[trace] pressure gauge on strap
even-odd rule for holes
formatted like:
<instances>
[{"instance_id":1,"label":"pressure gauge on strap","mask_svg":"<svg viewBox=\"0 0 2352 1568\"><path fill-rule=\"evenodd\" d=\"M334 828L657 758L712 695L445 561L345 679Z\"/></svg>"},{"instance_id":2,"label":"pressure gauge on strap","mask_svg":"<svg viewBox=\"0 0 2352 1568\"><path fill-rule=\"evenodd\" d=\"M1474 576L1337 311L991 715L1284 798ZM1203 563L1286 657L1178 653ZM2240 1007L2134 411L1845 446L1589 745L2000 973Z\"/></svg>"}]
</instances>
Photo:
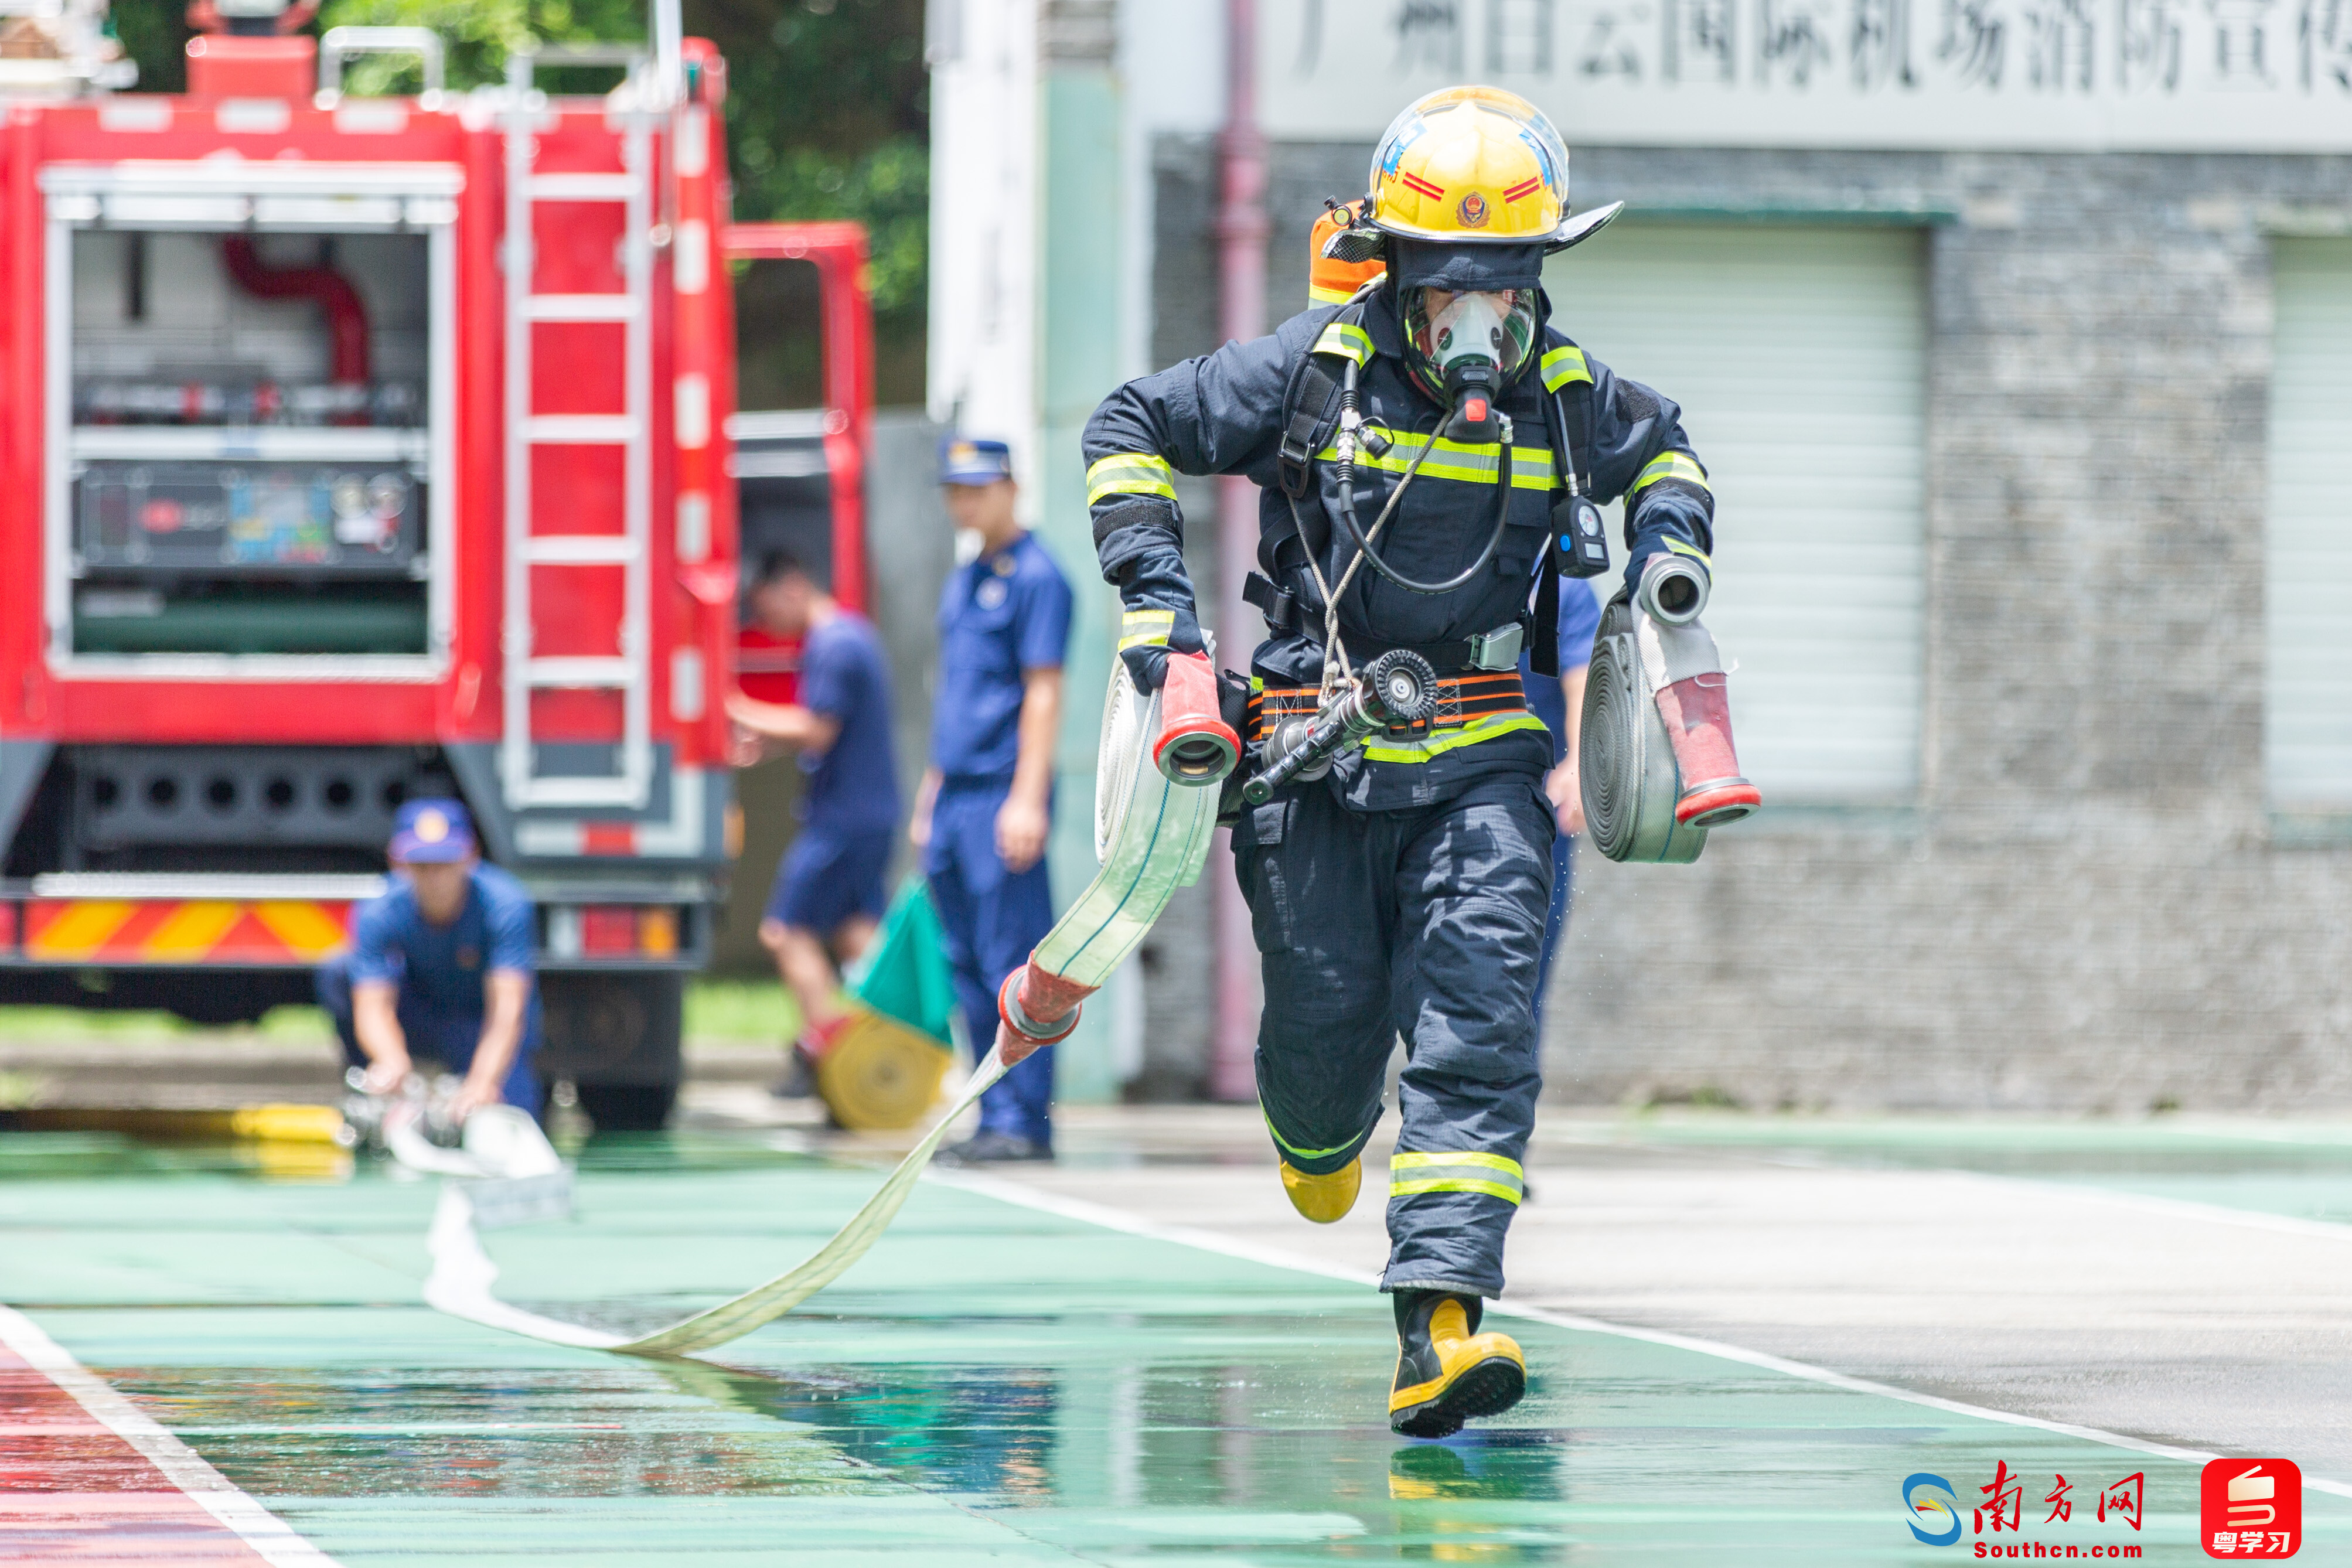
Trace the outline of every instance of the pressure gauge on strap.
<instances>
[{"instance_id":1,"label":"pressure gauge on strap","mask_svg":"<svg viewBox=\"0 0 2352 1568\"><path fill-rule=\"evenodd\" d=\"M1575 578L1591 578L1606 572L1611 564L1604 521L1600 507L1589 496L1572 493L1555 504L1552 516L1557 545L1557 568L1560 574Z\"/></svg>"}]
</instances>

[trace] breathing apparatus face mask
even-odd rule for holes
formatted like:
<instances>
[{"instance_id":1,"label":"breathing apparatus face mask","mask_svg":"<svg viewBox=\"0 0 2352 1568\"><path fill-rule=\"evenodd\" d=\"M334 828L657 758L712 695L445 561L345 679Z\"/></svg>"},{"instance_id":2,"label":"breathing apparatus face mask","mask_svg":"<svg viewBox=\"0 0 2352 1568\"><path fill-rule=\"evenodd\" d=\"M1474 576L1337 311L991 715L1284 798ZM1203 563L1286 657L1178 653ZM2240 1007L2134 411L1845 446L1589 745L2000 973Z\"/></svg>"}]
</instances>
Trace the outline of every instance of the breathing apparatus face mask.
<instances>
[{"instance_id":1,"label":"breathing apparatus face mask","mask_svg":"<svg viewBox=\"0 0 2352 1568\"><path fill-rule=\"evenodd\" d=\"M1456 411L1457 419L1482 426L1486 422L1483 412L1465 409L1465 404L1491 396L1510 382L1526 364L1538 331L1536 289L1455 292L1420 287L1405 291L1404 309L1409 368L1422 389Z\"/></svg>"}]
</instances>

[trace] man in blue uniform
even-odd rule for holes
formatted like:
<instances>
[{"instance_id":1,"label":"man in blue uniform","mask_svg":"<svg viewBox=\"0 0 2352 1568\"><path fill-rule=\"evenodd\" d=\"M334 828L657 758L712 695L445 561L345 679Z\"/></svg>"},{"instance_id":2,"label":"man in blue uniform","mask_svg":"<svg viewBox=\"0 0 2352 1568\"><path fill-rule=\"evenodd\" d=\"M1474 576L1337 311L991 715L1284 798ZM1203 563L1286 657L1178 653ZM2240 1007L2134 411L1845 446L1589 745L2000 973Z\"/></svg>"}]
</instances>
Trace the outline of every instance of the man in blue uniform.
<instances>
[{"instance_id":1,"label":"man in blue uniform","mask_svg":"<svg viewBox=\"0 0 2352 1568\"><path fill-rule=\"evenodd\" d=\"M422 1058L464 1076L452 1111L460 1118L480 1105L504 1102L538 1114L541 1098L534 1063L543 1030L534 981L535 911L528 895L511 875L481 862L469 815L457 800L427 799L408 802L399 809L388 853L394 874L390 889L355 911L351 947L323 965L318 974L318 998L334 1021L348 1062L365 1068L368 1092L385 1095L400 1089Z\"/></svg>"},{"instance_id":2,"label":"man in blue uniform","mask_svg":"<svg viewBox=\"0 0 2352 1568\"><path fill-rule=\"evenodd\" d=\"M790 553L778 552L764 562L751 599L755 626L766 638L800 645L797 701L781 704L731 692L728 713L757 742L772 742L795 748L808 778L798 809L803 824L778 868L759 934L799 1005L804 1029L782 1092L804 1091L809 1066L821 1058L850 1017L838 994L838 971L861 954L877 930L886 901L884 878L894 846L900 801L892 751L888 670L880 638L867 619L837 605Z\"/></svg>"},{"instance_id":3,"label":"man in blue uniform","mask_svg":"<svg viewBox=\"0 0 2352 1568\"><path fill-rule=\"evenodd\" d=\"M1553 759L1545 784L1557 828L1552 848L1553 884L1533 999L1539 1037L1549 971L1571 910L1574 839L1583 827L1579 764L1581 708L1593 641L1601 619L1601 602L1583 580L1564 579L1559 583L1558 679L1534 672L1531 652L1521 656L1520 670L1528 708L1543 721L1551 736Z\"/></svg>"},{"instance_id":4,"label":"man in blue uniform","mask_svg":"<svg viewBox=\"0 0 2352 1568\"><path fill-rule=\"evenodd\" d=\"M1379 146L1345 260L1385 257L1385 277L1344 304L1310 309L1255 342L1239 342L1118 388L1097 409L1083 436L1097 558L1126 606L1121 656L1140 690L1157 689L1171 654L1202 650L1171 473L1244 475L1264 488L1255 603L1272 633L1253 655L1252 740L1265 746L1377 658L1410 652L1440 678L1435 718L1383 732L1240 812L1233 846L1265 973L1257 1083L1287 1194L1309 1220L1337 1220L1354 1202L1393 1043L1406 1044L1387 1217L1392 1249L1381 1285L1391 1294L1400 1345L1389 1419L1400 1434L1439 1437L1513 1405L1525 1391L1524 1355L1507 1335L1478 1331L1483 1299L1501 1293L1503 1240L1525 1188L1522 1163L1541 1079L1533 1004L1551 889L1553 739L1526 706L1517 659L1532 629L1539 673L1555 674L1558 552L1587 537L1580 509L1624 497L1630 584L1661 553L1706 561L1714 502L1673 402L1591 360L1551 323L1542 260L1593 235L1615 209L1570 216L1566 148L1546 117L1514 94L1478 86L1431 93L1401 114Z\"/></svg>"},{"instance_id":5,"label":"man in blue uniform","mask_svg":"<svg viewBox=\"0 0 2352 1568\"><path fill-rule=\"evenodd\" d=\"M1053 764L1073 596L1060 568L1019 523L1009 448L1000 441L952 438L942 447L942 478L949 511L971 558L950 577L938 615L941 647L929 767L923 779L911 829L945 933L960 1002L975 1052L984 1052L996 1035L998 988L1051 929L1054 916L1045 854L1050 825ZM1047 1047L1024 1058L983 1095L976 1135L944 1152L951 1161L972 1163L1052 1158L1053 1050Z\"/></svg>"}]
</instances>

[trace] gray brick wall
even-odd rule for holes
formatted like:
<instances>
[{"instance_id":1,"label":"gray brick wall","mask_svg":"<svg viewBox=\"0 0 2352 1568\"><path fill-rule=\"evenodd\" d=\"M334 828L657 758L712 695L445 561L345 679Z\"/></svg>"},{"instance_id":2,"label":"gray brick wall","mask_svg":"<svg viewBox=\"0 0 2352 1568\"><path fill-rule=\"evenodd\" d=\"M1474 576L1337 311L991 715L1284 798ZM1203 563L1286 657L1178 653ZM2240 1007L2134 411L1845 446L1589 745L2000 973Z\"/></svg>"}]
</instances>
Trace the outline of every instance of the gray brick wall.
<instances>
[{"instance_id":1,"label":"gray brick wall","mask_svg":"<svg viewBox=\"0 0 2352 1568\"><path fill-rule=\"evenodd\" d=\"M1780 812L1717 836L1696 868L1623 868L1581 855L1575 925L1555 977L1546 1054L1551 1096L1590 1103L1726 1098L1754 1106L2000 1108L2137 1113L2156 1106L2277 1108L2352 1104L2352 988L2345 979L2352 848L2275 844L2262 800L2261 728L2264 447L2272 326L2268 231L2344 230L2352 216L2352 161L2340 158L1803 153L1594 149L1575 155L1578 205L1622 198L1655 214L1930 215L1928 652L1923 788L1914 806L1887 812ZM1171 138L1157 150L1160 290L1154 347L1169 360L1214 341L1204 194L1214 188L1212 148ZM1366 148L1295 145L1276 150L1270 282L1276 302L1304 300L1304 237L1322 199L1360 188ZM1152 971L1153 1008L1206 994L1205 955L1171 942Z\"/></svg>"}]
</instances>

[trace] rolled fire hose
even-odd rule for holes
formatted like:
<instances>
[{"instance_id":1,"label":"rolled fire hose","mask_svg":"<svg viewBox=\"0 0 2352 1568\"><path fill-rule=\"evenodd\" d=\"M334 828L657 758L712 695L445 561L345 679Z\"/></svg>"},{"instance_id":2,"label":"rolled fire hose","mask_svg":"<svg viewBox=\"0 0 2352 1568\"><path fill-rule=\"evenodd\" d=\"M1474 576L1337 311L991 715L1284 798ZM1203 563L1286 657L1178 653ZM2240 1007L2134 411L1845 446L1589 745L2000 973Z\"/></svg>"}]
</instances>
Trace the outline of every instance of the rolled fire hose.
<instances>
[{"instance_id":1,"label":"rolled fire hose","mask_svg":"<svg viewBox=\"0 0 2352 1568\"><path fill-rule=\"evenodd\" d=\"M425 1290L427 1302L450 1314L558 1343L645 1355L680 1356L727 1343L789 1311L837 1279L866 1253L895 1217L950 1126L1015 1062L1075 1028L1080 1005L1140 942L1176 889L1197 880L1211 844L1221 783L1239 760L1239 740L1219 715L1216 677L1203 655L1171 655L1163 689L1146 700L1135 692L1122 665L1114 662L1098 759L1095 834L1100 872L1001 991L999 1034L956 1101L891 1173L871 1199L820 1249L794 1268L730 1300L649 1334L631 1337L538 1316L498 1302L487 1289L496 1271L475 1242L462 1195L446 1199L434 1225L435 1271Z\"/></svg>"},{"instance_id":2,"label":"rolled fire hose","mask_svg":"<svg viewBox=\"0 0 2352 1568\"><path fill-rule=\"evenodd\" d=\"M1680 623L1661 621L1622 592L1605 608L1594 646L1582 709L1580 780L1589 834L1604 857L1621 862L1686 864L1699 858L1710 829L1740 820L1760 807L1760 791L1739 774L1728 714L1727 676L1714 638L1696 619L1696 607Z\"/></svg>"},{"instance_id":3,"label":"rolled fire hose","mask_svg":"<svg viewBox=\"0 0 2352 1568\"><path fill-rule=\"evenodd\" d=\"M937 1098L950 1053L935 1041L886 1016L862 1009L853 1012L826 1047L816 1067L817 1091L836 1121L850 1131L888 1131L915 1125Z\"/></svg>"}]
</instances>

